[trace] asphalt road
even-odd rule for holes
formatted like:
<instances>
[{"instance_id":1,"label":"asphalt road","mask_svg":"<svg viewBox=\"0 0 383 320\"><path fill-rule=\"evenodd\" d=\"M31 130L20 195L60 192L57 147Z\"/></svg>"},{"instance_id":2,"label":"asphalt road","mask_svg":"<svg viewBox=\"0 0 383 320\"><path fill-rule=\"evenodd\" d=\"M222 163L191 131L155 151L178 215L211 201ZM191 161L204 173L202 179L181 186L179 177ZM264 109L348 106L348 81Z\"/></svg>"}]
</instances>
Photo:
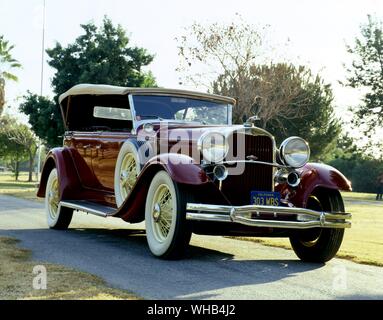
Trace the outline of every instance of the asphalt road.
<instances>
[{"instance_id":1,"label":"asphalt road","mask_svg":"<svg viewBox=\"0 0 383 320\"><path fill-rule=\"evenodd\" d=\"M106 280L111 286L129 290L147 299L383 299L383 268L358 264L346 260L334 259L325 265L303 263L298 260L292 250L268 247L254 243L218 237L199 236L193 235L191 248L186 259L179 261L163 261L152 257L147 247L143 225L131 225L114 218L106 219L80 213L75 214L69 231L59 231L49 230L46 225L43 204L36 202L0 195L0 236L11 236L22 240L20 246L32 250L34 260L61 264L79 269L99 276Z\"/></svg>"}]
</instances>

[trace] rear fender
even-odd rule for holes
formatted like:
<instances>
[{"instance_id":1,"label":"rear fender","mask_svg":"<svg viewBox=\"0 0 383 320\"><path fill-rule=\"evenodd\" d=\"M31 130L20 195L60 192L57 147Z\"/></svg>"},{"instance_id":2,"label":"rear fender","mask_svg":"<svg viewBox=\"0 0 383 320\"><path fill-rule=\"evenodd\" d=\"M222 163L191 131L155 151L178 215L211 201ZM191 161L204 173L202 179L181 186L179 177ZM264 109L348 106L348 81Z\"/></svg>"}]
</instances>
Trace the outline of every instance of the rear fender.
<instances>
[{"instance_id":1,"label":"rear fender","mask_svg":"<svg viewBox=\"0 0 383 320\"><path fill-rule=\"evenodd\" d=\"M48 154L43 167L39 188L37 194L38 198L39 197L45 198L46 188L49 175L52 169L56 168L58 173L60 189L60 200L65 199L76 199L78 194L81 189L81 185L77 170L72 157L71 153L70 148L63 147L65 148L56 148L51 150Z\"/></svg>"}]
</instances>

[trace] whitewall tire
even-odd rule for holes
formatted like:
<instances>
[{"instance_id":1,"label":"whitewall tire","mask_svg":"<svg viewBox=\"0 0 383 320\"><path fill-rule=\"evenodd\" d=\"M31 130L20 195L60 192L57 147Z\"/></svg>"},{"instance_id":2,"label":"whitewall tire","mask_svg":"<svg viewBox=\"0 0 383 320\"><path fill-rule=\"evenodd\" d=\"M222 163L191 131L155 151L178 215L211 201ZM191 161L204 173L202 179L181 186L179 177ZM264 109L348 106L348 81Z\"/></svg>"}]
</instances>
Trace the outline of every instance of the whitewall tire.
<instances>
[{"instance_id":1,"label":"whitewall tire","mask_svg":"<svg viewBox=\"0 0 383 320\"><path fill-rule=\"evenodd\" d=\"M67 229L71 221L73 214L73 209L62 207L61 209L59 205L60 200L59 177L56 169L53 169L49 175L46 187L45 200L45 208L48 226L52 229L57 229L62 230Z\"/></svg>"},{"instance_id":2,"label":"whitewall tire","mask_svg":"<svg viewBox=\"0 0 383 320\"><path fill-rule=\"evenodd\" d=\"M146 235L149 248L153 255L161 258L172 259L180 258L185 252L191 237L191 231L186 219L186 194L181 187L174 183L166 171L159 171L153 178L148 191L146 200L145 213Z\"/></svg>"},{"instance_id":3,"label":"whitewall tire","mask_svg":"<svg viewBox=\"0 0 383 320\"><path fill-rule=\"evenodd\" d=\"M121 148L118 156L115 169L114 182L115 197L117 206L121 207L124 202L129 195L135 184L138 176L141 170L141 163L140 158L138 154L137 147L130 141L126 141Z\"/></svg>"}]
</instances>

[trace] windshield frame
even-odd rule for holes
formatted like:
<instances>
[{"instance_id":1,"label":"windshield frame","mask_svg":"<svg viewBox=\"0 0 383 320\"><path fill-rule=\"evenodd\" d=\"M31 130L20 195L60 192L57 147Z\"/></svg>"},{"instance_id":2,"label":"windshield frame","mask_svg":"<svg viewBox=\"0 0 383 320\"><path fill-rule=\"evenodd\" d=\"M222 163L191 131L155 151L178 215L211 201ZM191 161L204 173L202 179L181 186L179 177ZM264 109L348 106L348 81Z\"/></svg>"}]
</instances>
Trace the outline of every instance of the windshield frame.
<instances>
[{"instance_id":1,"label":"windshield frame","mask_svg":"<svg viewBox=\"0 0 383 320\"><path fill-rule=\"evenodd\" d=\"M220 124L223 126L232 125L232 113L234 105L226 101L218 99L208 99L204 97L199 98L197 97L179 94L175 94L171 93L172 94L160 93L130 93L128 96L130 108L132 114L133 122L133 129L137 129L141 125L145 123L151 123L155 121L160 121L172 123L186 123L204 125L214 125L212 124L204 124L200 122L194 121L181 120L173 119L157 119L155 118L151 119L137 120L137 115L136 110L134 104L134 96L168 96L178 98L193 99L195 100L208 101L227 105L228 114L227 115L228 120L226 124Z\"/></svg>"}]
</instances>

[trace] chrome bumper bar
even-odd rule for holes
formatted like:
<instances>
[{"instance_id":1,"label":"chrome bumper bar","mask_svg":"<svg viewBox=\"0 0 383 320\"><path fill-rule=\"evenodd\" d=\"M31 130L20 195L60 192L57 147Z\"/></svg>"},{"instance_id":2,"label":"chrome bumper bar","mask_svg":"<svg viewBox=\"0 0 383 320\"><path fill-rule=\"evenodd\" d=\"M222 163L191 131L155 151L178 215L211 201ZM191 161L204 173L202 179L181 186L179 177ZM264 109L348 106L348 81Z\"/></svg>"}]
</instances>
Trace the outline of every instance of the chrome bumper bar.
<instances>
[{"instance_id":1,"label":"chrome bumper bar","mask_svg":"<svg viewBox=\"0 0 383 320\"><path fill-rule=\"evenodd\" d=\"M315 227L326 228L350 228L352 223L346 220L351 218L351 214L342 212L336 213L320 212L304 208L290 207L261 206L257 205L234 206L216 205L207 204L187 203L186 210L186 220L238 223L249 226L260 227L302 229L317 228ZM268 220L262 219L260 215L264 213L273 214L273 220ZM282 220L278 218L283 216L296 216L296 220L290 221Z\"/></svg>"}]
</instances>

